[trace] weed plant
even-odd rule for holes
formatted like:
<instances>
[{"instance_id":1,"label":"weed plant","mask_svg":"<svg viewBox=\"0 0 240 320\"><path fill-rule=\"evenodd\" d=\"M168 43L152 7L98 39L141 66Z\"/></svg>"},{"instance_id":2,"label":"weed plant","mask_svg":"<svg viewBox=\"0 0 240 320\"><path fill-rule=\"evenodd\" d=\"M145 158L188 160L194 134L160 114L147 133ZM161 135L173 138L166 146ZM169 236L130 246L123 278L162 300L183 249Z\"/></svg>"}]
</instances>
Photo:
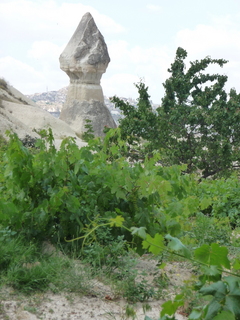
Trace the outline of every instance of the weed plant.
<instances>
[{"instance_id":1,"label":"weed plant","mask_svg":"<svg viewBox=\"0 0 240 320\"><path fill-rule=\"evenodd\" d=\"M93 276L100 278L104 282L110 284L116 296L123 296L129 303L144 302L156 296L155 290L147 282L144 278L145 274L144 273L140 274L136 267L137 263L137 259L133 253L133 252L127 250L129 246L123 236L119 236L116 240L110 241L112 236L107 229L102 229L99 233L101 240L100 242L94 242L84 249L84 262L91 266ZM141 275L141 279L139 279Z\"/></svg>"},{"instance_id":2,"label":"weed plant","mask_svg":"<svg viewBox=\"0 0 240 320\"><path fill-rule=\"evenodd\" d=\"M95 240L90 243L83 248L83 257L85 262L91 264L95 268L100 268L104 267L106 272L109 270L110 274L114 268L120 267L123 260L123 258L127 256L127 251L129 246L126 240L124 240L124 236L119 236L115 239L111 233L109 228L100 227L96 232L95 236Z\"/></svg>"},{"instance_id":3,"label":"weed plant","mask_svg":"<svg viewBox=\"0 0 240 320\"><path fill-rule=\"evenodd\" d=\"M190 226L190 230L187 231L186 234L192 241L191 241L193 245L201 246L203 244L220 243L218 244L230 246L231 232L232 232L228 218L222 218L221 220L216 218L207 216L200 212L196 214L196 217L191 220Z\"/></svg>"}]
</instances>

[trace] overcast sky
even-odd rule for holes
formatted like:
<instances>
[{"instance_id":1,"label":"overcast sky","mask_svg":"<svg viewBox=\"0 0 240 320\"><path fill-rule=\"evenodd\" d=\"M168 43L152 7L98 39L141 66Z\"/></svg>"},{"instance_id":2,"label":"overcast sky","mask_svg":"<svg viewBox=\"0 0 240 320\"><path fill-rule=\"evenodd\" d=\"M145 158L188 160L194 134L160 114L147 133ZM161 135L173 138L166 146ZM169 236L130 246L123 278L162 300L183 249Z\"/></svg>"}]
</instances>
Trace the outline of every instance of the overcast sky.
<instances>
[{"instance_id":1,"label":"overcast sky","mask_svg":"<svg viewBox=\"0 0 240 320\"><path fill-rule=\"evenodd\" d=\"M105 96L111 96L115 94L120 97L137 97L137 92L134 84L143 78L149 88L149 92L154 103L160 103L164 93L162 84L169 75L167 71L174 59L177 47L182 46L188 53L188 62L208 56L215 58L224 58L230 62L222 68L217 68L212 71L228 75L227 91L233 86L240 93L240 0L232 0L123 0L119 1L109 0L55 0L51 1L39 0L0 0L0 75L24 94L56 90L68 85L70 78L59 68L59 57L78 25L83 15L87 12L91 13L107 44L111 61L101 82Z\"/></svg>"}]
</instances>

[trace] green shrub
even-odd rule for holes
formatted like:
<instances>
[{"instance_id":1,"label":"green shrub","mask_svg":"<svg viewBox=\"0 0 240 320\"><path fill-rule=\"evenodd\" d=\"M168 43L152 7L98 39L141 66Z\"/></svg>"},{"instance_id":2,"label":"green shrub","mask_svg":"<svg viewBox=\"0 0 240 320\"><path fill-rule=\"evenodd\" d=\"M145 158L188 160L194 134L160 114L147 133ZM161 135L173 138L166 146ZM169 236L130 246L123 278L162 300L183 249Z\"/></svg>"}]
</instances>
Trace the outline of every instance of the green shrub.
<instances>
[{"instance_id":1,"label":"green shrub","mask_svg":"<svg viewBox=\"0 0 240 320\"><path fill-rule=\"evenodd\" d=\"M170 233L174 233L174 229L178 230L178 224L168 221L173 218L172 213L177 207L179 214L187 206L189 210L195 212L197 203L192 206L187 200L188 192L192 193L191 188L196 188L196 181L190 176L181 174L184 167L176 166L165 168L155 166L158 155L150 159L146 158L143 164L129 165L128 161L120 156L116 158L119 149L113 144L109 147L108 143L112 134L110 130L106 135L104 142L98 152L92 152L97 146L90 146L79 149L75 143L74 139L69 138L64 140L58 152L54 147L52 134L43 133L43 138L35 143L39 150L34 154L28 149L24 147L16 135L11 135L5 158L5 182L6 194L4 199L0 200L0 207L2 211L0 218L4 226L11 226L12 230L20 232L29 239L49 240L55 242L84 236L92 222L100 218L104 220L122 214L129 228L139 225L144 225L149 233L153 234L163 228L162 219L166 215L166 228ZM132 241L133 237L128 231L113 229L112 233L116 239L120 235L124 235L126 240ZM139 241L139 250L141 250L140 240L135 237L135 241Z\"/></svg>"}]
</instances>

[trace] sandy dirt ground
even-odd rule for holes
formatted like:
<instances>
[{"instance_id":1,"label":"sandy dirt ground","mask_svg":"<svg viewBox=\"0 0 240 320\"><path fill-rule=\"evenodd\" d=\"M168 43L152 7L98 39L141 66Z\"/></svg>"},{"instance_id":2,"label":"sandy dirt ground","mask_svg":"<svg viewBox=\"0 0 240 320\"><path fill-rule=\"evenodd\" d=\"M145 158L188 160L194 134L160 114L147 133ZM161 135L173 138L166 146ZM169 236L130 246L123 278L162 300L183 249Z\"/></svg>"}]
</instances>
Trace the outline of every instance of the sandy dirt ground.
<instances>
[{"instance_id":1,"label":"sandy dirt ground","mask_svg":"<svg viewBox=\"0 0 240 320\"><path fill-rule=\"evenodd\" d=\"M73 295L67 297L64 295L55 295L48 293L41 297L35 297L38 301L35 307L32 306L32 311L27 301L21 301L23 302L8 300L3 302L5 311L5 315L3 314L0 319L23 320L37 320L41 319L50 320L72 320L83 319L87 320L98 319L113 319L120 320L127 319L126 312L125 313L126 302L122 300L116 301L110 301L96 297L87 297L85 296L81 297ZM152 309L151 311L147 311L146 314L153 319L158 320L160 308L158 300L153 302L148 302ZM143 320L145 316L143 310L141 302L133 306L136 313L136 319ZM176 319L186 319L182 315L178 314Z\"/></svg>"},{"instance_id":2,"label":"sandy dirt ground","mask_svg":"<svg viewBox=\"0 0 240 320\"><path fill-rule=\"evenodd\" d=\"M154 320L159 319L161 304L165 301L175 297L176 288L178 288L185 283L183 282L191 277L191 272L180 262L174 262L167 265L164 270L169 274L170 282L165 295L162 300L157 300L147 301L148 306L152 308L144 313L144 303L139 302L133 305L129 305L126 300L120 297L115 297L111 287L102 283L96 279L92 279L92 293L86 296L74 293L64 292L60 294L55 294L51 292L41 293L36 293L31 296L26 296L16 293L12 288L2 288L0 292L0 320L76 320L82 319L87 320L98 319L121 320L134 319L126 316L126 307L129 306L136 312L135 320L143 320L146 314ZM141 271L143 270L147 272L146 281L151 282L156 271L155 260L150 265L149 260L140 260L137 268ZM180 320L186 319L180 310L176 317Z\"/></svg>"}]
</instances>

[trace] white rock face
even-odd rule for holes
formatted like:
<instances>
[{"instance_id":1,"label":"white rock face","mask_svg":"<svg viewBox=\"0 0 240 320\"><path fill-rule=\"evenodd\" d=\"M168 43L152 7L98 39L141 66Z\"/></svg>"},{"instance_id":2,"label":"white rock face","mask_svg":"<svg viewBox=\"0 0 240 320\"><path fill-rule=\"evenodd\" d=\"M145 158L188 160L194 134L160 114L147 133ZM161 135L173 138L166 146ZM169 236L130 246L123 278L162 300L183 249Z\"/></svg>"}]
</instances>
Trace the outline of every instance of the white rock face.
<instances>
[{"instance_id":1,"label":"white rock face","mask_svg":"<svg viewBox=\"0 0 240 320\"><path fill-rule=\"evenodd\" d=\"M94 100L86 101L82 101L74 100L68 108L62 110L61 115L64 115L64 120L74 131L80 138L82 134L85 130L86 119L91 120L91 123L95 136L102 136L104 127L108 127L115 128L116 126L115 121L114 121L110 112L107 108L103 102L98 101Z\"/></svg>"},{"instance_id":2,"label":"white rock face","mask_svg":"<svg viewBox=\"0 0 240 320\"><path fill-rule=\"evenodd\" d=\"M73 129L69 125L62 121L52 116L51 114L35 105L35 103L28 99L20 92L13 87L8 85L8 91L0 89L0 134L5 135L6 130L17 133L17 134L21 140L27 135L28 135L34 138L41 138L35 131L51 128L52 130L55 141L55 145L58 149L63 139L70 136L74 138L78 146L81 147L87 144L77 137Z\"/></svg>"},{"instance_id":3,"label":"white rock face","mask_svg":"<svg viewBox=\"0 0 240 320\"><path fill-rule=\"evenodd\" d=\"M92 120L92 124L96 135L102 135L103 127L100 127L100 122L109 127L117 127L110 113L104 104L104 100L102 88L100 82L102 75L105 71L110 61L106 44L102 35L98 29L90 13L86 13L80 22L75 32L61 55L59 59L60 63L60 68L69 75L70 81L66 101L59 118L65 121L78 132L78 134L85 132L85 120L88 119ZM90 109L96 107L97 104L99 110L102 109L102 112L95 112ZM86 108L86 103L88 103L90 107ZM85 111L89 108L89 112ZM91 114L90 118L87 116Z\"/></svg>"}]
</instances>

